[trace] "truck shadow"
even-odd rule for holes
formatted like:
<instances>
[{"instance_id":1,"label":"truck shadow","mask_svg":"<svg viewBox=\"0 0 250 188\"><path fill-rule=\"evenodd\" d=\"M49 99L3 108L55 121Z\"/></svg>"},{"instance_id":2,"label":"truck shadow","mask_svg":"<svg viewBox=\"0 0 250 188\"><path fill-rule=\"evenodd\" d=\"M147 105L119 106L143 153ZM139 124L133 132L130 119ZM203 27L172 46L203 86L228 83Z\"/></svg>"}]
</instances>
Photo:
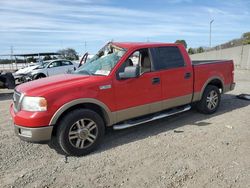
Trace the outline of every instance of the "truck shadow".
<instances>
[{"instance_id":1,"label":"truck shadow","mask_svg":"<svg viewBox=\"0 0 250 188\"><path fill-rule=\"evenodd\" d=\"M222 99L220 107L216 113L211 115L207 115L198 113L195 109L189 111L181 114L166 118L139 125L138 126L118 131L112 130L114 129L109 129L106 133L105 139L101 145L100 149L93 153L96 153L111 149L121 145L129 143L149 137L164 133L165 132L172 131L178 134L183 134L184 131L180 130L180 126L181 127L188 125L192 125L200 127L201 126L208 126L211 124L205 121L209 118L219 116L226 113L248 106L250 103L250 101L248 101L237 99L235 95L227 94L222 95Z\"/></svg>"},{"instance_id":2,"label":"truck shadow","mask_svg":"<svg viewBox=\"0 0 250 188\"><path fill-rule=\"evenodd\" d=\"M175 130L184 126L189 125L193 125L194 127L209 126L211 123L205 121L209 118L219 116L226 113L248 106L250 103L250 101L242 100L238 99L235 95L229 94L223 94L222 99L220 107L216 113L211 115L200 114L194 109L184 113L165 118L147 123L143 124L137 126L122 130L116 131L111 128L107 129L105 137L101 145L97 150L90 154L95 154L126 144L160 134L165 133L169 131L172 131L177 134L182 134L185 132L181 130ZM63 154L63 153L55 142L54 144L49 144L51 148L56 150L59 154Z\"/></svg>"}]
</instances>

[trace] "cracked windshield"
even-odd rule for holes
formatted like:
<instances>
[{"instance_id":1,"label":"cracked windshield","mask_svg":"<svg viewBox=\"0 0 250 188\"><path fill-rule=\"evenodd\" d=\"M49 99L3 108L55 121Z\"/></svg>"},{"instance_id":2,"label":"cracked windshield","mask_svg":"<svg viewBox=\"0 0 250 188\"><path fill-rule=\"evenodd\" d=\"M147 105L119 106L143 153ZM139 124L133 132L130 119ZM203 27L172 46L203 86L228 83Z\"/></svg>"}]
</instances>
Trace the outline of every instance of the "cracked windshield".
<instances>
[{"instance_id":1,"label":"cracked windshield","mask_svg":"<svg viewBox=\"0 0 250 188\"><path fill-rule=\"evenodd\" d=\"M125 49L117 47L117 46L110 44L108 44L102 49L92 58L86 61L86 63L85 63L74 72L74 74L78 74L97 75L103 75L107 76L114 67L125 53L126 51Z\"/></svg>"}]
</instances>

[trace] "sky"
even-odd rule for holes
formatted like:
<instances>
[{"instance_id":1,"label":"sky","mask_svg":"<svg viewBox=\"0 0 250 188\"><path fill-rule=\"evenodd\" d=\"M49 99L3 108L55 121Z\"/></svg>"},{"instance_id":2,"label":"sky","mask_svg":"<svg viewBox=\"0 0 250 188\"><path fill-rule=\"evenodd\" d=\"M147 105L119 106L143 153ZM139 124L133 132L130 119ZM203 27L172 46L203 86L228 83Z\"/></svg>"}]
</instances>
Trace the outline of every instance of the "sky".
<instances>
[{"instance_id":1,"label":"sky","mask_svg":"<svg viewBox=\"0 0 250 188\"><path fill-rule=\"evenodd\" d=\"M107 41L156 42L174 42L178 39L185 39L189 47L209 46L209 31L210 21L215 20L212 24L212 46L220 44L239 37L245 32L250 31L250 0L127 0L123 1L117 0L0 0L0 54L10 54L11 45L14 53L53 52L66 48L74 48L79 54L83 54L86 50L92 54L98 51Z\"/></svg>"}]
</instances>

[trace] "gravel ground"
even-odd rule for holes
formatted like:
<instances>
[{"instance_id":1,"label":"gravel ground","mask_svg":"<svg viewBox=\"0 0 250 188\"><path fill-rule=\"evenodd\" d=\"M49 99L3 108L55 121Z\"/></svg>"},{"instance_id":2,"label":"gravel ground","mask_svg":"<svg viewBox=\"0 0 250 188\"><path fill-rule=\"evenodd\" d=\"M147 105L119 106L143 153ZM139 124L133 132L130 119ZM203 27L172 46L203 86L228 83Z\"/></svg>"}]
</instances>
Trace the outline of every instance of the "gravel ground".
<instances>
[{"instance_id":1,"label":"gravel ground","mask_svg":"<svg viewBox=\"0 0 250 188\"><path fill-rule=\"evenodd\" d=\"M213 115L202 115L193 110L179 115L145 124L129 129L118 131L109 130L102 145L96 152L84 157L67 157L59 153L57 147L44 144L35 144L24 142L14 135L8 108L11 102L11 91L5 90L0 90L0 187L165 187L250 187L250 123L249 119L250 109L250 101L238 100L235 95L242 93L250 93L250 71L235 71L237 85L234 91L223 96L219 111Z\"/></svg>"}]
</instances>

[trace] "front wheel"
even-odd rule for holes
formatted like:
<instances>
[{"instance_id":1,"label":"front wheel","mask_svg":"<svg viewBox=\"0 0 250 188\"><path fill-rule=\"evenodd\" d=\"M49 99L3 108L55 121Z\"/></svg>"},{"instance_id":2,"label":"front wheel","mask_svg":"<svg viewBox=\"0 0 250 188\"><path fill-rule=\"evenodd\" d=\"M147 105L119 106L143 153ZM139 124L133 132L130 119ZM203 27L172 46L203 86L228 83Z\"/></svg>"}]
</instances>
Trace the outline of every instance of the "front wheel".
<instances>
[{"instance_id":1,"label":"front wheel","mask_svg":"<svg viewBox=\"0 0 250 188\"><path fill-rule=\"evenodd\" d=\"M100 115L95 112L91 110L85 109L78 109L69 113L60 121L59 126L57 133L57 139L59 144L63 151L69 155L80 156L85 155L91 152L98 146L104 135L105 129L103 120Z\"/></svg>"},{"instance_id":2,"label":"front wheel","mask_svg":"<svg viewBox=\"0 0 250 188\"><path fill-rule=\"evenodd\" d=\"M218 107L219 107L221 98L221 94L218 88L218 87L212 85L208 85L205 90L203 94L202 98L197 104L197 110L202 113L207 114L211 114L217 111Z\"/></svg>"},{"instance_id":3,"label":"front wheel","mask_svg":"<svg viewBox=\"0 0 250 188\"><path fill-rule=\"evenodd\" d=\"M41 79L47 77L43 74L39 74L34 76L34 80Z\"/></svg>"}]
</instances>

